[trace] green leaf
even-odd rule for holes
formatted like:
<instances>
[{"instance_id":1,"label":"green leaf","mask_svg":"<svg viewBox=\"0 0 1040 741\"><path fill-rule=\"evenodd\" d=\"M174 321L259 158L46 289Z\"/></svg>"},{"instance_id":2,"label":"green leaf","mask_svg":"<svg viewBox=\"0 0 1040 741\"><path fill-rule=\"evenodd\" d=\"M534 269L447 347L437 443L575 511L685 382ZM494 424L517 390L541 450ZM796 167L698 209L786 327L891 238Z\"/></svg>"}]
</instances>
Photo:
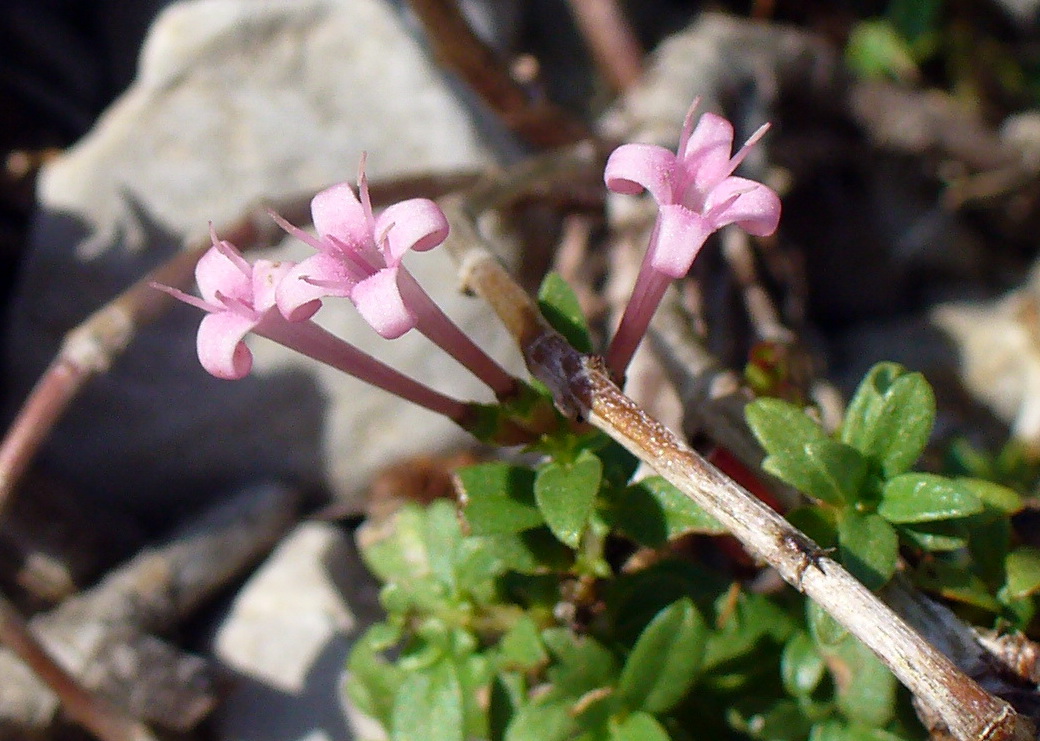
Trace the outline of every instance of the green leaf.
<instances>
[{"instance_id":1,"label":"green leaf","mask_svg":"<svg viewBox=\"0 0 1040 741\"><path fill-rule=\"evenodd\" d=\"M786 517L791 524L810 538L822 548L831 548L837 546L837 524L836 519L839 511L832 508L826 508L816 505L804 505L787 512Z\"/></svg>"},{"instance_id":2,"label":"green leaf","mask_svg":"<svg viewBox=\"0 0 1040 741\"><path fill-rule=\"evenodd\" d=\"M765 669L764 660L778 660L781 649L797 627L794 619L787 611L764 596L743 591L736 593L728 591L716 600L714 607L714 619L710 621L716 628L709 632L702 669L702 681L725 684L732 681L741 682L743 677L761 675L764 671L770 682L776 679L776 668Z\"/></svg>"},{"instance_id":3,"label":"green leaf","mask_svg":"<svg viewBox=\"0 0 1040 741\"><path fill-rule=\"evenodd\" d=\"M452 660L443 660L432 666L428 671L409 673L402 683L394 705L391 734L391 741L464 741L465 735L462 691L456 667Z\"/></svg>"},{"instance_id":4,"label":"green leaf","mask_svg":"<svg viewBox=\"0 0 1040 741\"><path fill-rule=\"evenodd\" d=\"M386 728L390 728L395 696L404 678L403 672L384 658L380 652L397 642L400 632L384 623L378 623L370 628L355 644L348 660L346 690L351 700L360 711L378 721Z\"/></svg>"},{"instance_id":5,"label":"green leaf","mask_svg":"<svg viewBox=\"0 0 1040 741\"><path fill-rule=\"evenodd\" d=\"M385 520L378 523L369 521L358 531L358 539L364 561L370 570L383 582L412 582L430 574L431 570L424 540L425 513L417 505L407 505Z\"/></svg>"},{"instance_id":6,"label":"green leaf","mask_svg":"<svg viewBox=\"0 0 1040 741\"><path fill-rule=\"evenodd\" d=\"M432 573L440 582L454 592L457 588L456 569L461 543L463 538L456 509L453 503L446 500L437 500L427 506L423 536Z\"/></svg>"},{"instance_id":7,"label":"green leaf","mask_svg":"<svg viewBox=\"0 0 1040 741\"><path fill-rule=\"evenodd\" d=\"M643 480L610 497L611 505L605 516L611 527L618 529L638 543L650 547L660 547L667 542L688 533L720 534L726 532L725 528L685 494L660 476L653 476Z\"/></svg>"},{"instance_id":8,"label":"green leaf","mask_svg":"<svg viewBox=\"0 0 1040 741\"><path fill-rule=\"evenodd\" d=\"M879 728L873 728L859 724L848 725L836 720L830 720L814 726L809 737L809 741L907 741L904 737Z\"/></svg>"},{"instance_id":9,"label":"green leaf","mask_svg":"<svg viewBox=\"0 0 1040 741\"><path fill-rule=\"evenodd\" d=\"M880 363L872 368L858 388L848 408L841 432L841 440L877 462L884 477L889 478L904 472L919 458L926 446L934 423L936 409L934 395L930 386L921 374L907 372L903 367L893 363Z\"/></svg>"},{"instance_id":10,"label":"green leaf","mask_svg":"<svg viewBox=\"0 0 1040 741\"><path fill-rule=\"evenodd\" d=\"M610 726L610 741L670 741L670 737L667 732L653 716L644 712L635 712L627 716L624 720L619 722L612 719Z\"/></svg>"},{"instance_id":11,"label":"green leaf","mask_svg":"<svg viewBox=\"0 0 1040 741\"><path fill-rule=\"evenodd\" d=\"M967 530L964 520L944 520L901 525L898 531L904 540L925 551L934 553L955 551L968 546L968 540Z\"/></svg>"},{"instance_id":12,"label":"green leaf","mask_svg":"<svg viewBox=\"0 0 1040 741\"><path fill-rule=\"evenodd\" d=\"M581 452L572 464L549 463L538 471L534 484L535 499L548 526L559 540L572 548L577 548L592 512L602 476L602 465L598 457L586 450Z\"/></svg>"},{"instance_id":13,"label":"green leaf","mask_svg":"<svg viewBox=\"0 0 1040 741\"><path fill-rule=\"evenodd\" d=\"M854 576L871 590L876 590L888 582L895 570L898 559L898 537L894 529L884 518L874 513L861 513L848 508L842 515L839 521L838 532L841 561Z\"/></svg>"},{"instance_id":14,"label":"green leaf","mask_svg":"<svg viewBox=\"0 0 1040 741\"><path fill-rule=\"evenodd\" d=\"M769 703L764 708L740 717L741 710L739 706L731 709L734 725L755 741L802 741L810 731L811 721L806 716L801 705L796 701L789 699L783 699Z\"/></svg>"},{"instance_id":15,"label":"green leaf","mask_svg":"<svg viewBox=\"0 0 1040 741\"><path fill-rule=\"evenodd\" d=\"M517 711L526 701L527 695L525 678L522 672L501 672L493 678L490 684L490 692L489 705L487 712L488 736L492 739L503 739L507 728Z\"/></svg>"},{"instance_id":16,"label":"green leaf","mask_svg":"<svg viewBox=\"0 0 1040 741\"><path fill-rule=\"evenodd\" d=\"M877 513L892 523L912 523L961 518L981 512L983 508L982 501L967 488L952 480L938 475L919 473L907 473L887 481L882 490L882 500Z\"/></svg>"},{"instance_id":17,"label":"green leaf","mask_svg":"<svg viewBox=\"0 0 1040 741\"><path fill-rule=\"evenodd\" d=\"M504 741L564 741L572 736L578 724L570 712L572 701L560 700L524 704L513 717L506 730Z\"/></svg>"},{"instance_id":18,"label":"green leaf","mask_svg":"<svg viewBox=\"0 0 1040 741\"><path fill-rule=\"evenodd\" d=\"M1027 546L1022 546L1008 554L1005 563L1007 577L1006 586L1006 594L1013 599L1020 599L1034 594L1040 590L1040 550Z\"/></svg>"},{"instance_id":19,"label":"green leaf","mask_svg":"<svg viewBox=\"0 0 1040 741\"><path fill-rule=\"evenodd\" d=\"M971 492L983 502L986 512L995 517L1012 515L1021 511L1024 506L1023 498L1017 492L1006 486L982 479L966 477L959 477L954 479L957 484Z\"/></svg>"},{"instance_id":20,"label":"green leaf","mask_svg":"<svg viewBox=\"0 0 1040 741\"><path fill-rule=\"evenodd\" d=\"M1005 559L1011 547L1012 524L1009 518L1005 517L994 520L979 522L968 520L971 524L968 536L968 547L979 574L988 584L995 585L1005 582Z\"/></svg>"},{"instance_id":21,"label":"green leaf","mask_svg":"<svg viewBox=\"0 0 1040 741\"><path fill-rule=\"evenodd\" d=\"M524 574L537 574L549 571L566 571L572 565L574 553L564 545L544 526L519 533L482 536L497 557L512 571Z\"/></svg>"},{"instance_id":22,"label":"green leaf","mask_svg":"<svg viewBox=\"0 0 1040 741\"><path fill-rule=\"evenodd\" d=\"M659 713L669 709L681 700L693 682L700 667L705 648L706 628L703 619L691 600L684 598L664 609L653 619L640 636L628 657L622 670L618 688L618 694L631 709Z\"/></svg>"},{"instance_id":23,"label":"green leaf","mask_svg":"<svg viewBox=\"0 0 1040 741\"><path fill-rule=\"evenodd\" d=\"M846 59L850 67L861 76L872 78L889 77L899 80L909 80L917 76L918 72L911 46L887 20L869 20L856 23L853 27L846 46Z\"/></svg>"},{"instance_id":24,"label":"green leaf","mask_svg":"<svg viewBox=\"0 0 1040 741\"><path fill-rule=\"evenodd\" d=\"M835 646L820 647L828 665L836 687L838 704L847 719L872 727L881 727L888 723L894 714L897 685L895 678L874 654L862 643L850 635Z\"/></svg>"},{"instance_id":25,"label":"green leaf","mask_svg":"<svg viewBox=\"0 0 1040 741\"><path fill-rule=\"evenodd\" d=\"M769 455L800 454L808 444L827 438L826 434L817 422L810 418L801 408L783 400L771 398L762 398L745 405L745 418L755 436Z\"/></svg>"},{"instance_id":26,"label":"green leaf","mask_svg":"<svg viewBox=\"0 0 1040 741\"><path fill-rule=\"evenodd\" d=\"M512 668L531 670L548 660L548 656L543 646L537 627L531 617L525 614L520 617L515 624L502 638L499 645L502 659Z\"/></svg>"},{"instance_id":27,"label":"green leaf","mask_svg":"<svg viewBox=\"0 0 1040 741\"><path fill-rule=\"evenodd\" d=\"M552 628L542 631L542 640L555 660L546 672L553 685L548 696L554 698L563 697L578 698L592 690L613 685L616 681L618 673L617 662L612 652L590 636L578 636L565 628Z\"/></svg>"},{"instance_id":28,"label":"green leaf","mask_svg":"<svg viewBox=\"0 0 1040 741\"><path fill-rule=\"evenodd\" d=\"M784 452L768 456L763 463L763 469L815 499L837 506L854 503L862 497L863 486L868 470L867 461L856 449L827 437L806 443L801 450Z\"/></svg>"},{"instance_id":29,"label":"green leaf","mask_svg":"<svg viewBox=\"0 0 1040 741\"><path fill-rule=\"evenodd\" d=\"M1001 612L1001 606L978 575L974 573L965 565L953 563L937 558L921 562L913 574L913 580L920 588L937 594L943 598L975 606L996 613Z\"/></svg>"},{"instance_id":30,"label":"green leaf","mask_svg":"<svg viewBox=\"0 0 1040 741\"><path fill-rule=\"evenodd\" d=\"M474 535L481 535L519 532L542 525L544 521L535 501L534 492L535 472L529 468L501 463L490 463L470 466L459 471L457 477L466 518Z\"/></svg>"},{"instance_id":31,"label":"green leaf","mask_svg":"<svg viewBox=\"0 0 1040 741\"><path fill-rule=\"evenodd\" d=\"M817 649L811 637L807 633L799 631L785 644L781 659L781 676L784 687L789 694L797 697L811 695L822 680L826 670L826 666L823 658Z\"/></svg>"},{"instance_id":32,"label":"green leaf","mask_svg":"<svg viewBox=\"0 0 1040 741\"><path fill-rule=\"evenodd\" d=\"M848 630L839 623L814 601L808 600L806 604L806 615L809 632L817 646L822 650L839 645L849 637Z\"/></svg>"},{"instance_id":33,"label":"green leaf","mask_svg":"<svg viewBox=\"0 0 1040 741\"><path fill-rule=\"evenodd\" d=\"M592 348L587 321L581 310L580 304L572 288L558 273L550 272L542 282L538 295L538 304L543 315L552 327L561 333L575 349L583 353L591 352Z\"/></svg>"}]
</instances>

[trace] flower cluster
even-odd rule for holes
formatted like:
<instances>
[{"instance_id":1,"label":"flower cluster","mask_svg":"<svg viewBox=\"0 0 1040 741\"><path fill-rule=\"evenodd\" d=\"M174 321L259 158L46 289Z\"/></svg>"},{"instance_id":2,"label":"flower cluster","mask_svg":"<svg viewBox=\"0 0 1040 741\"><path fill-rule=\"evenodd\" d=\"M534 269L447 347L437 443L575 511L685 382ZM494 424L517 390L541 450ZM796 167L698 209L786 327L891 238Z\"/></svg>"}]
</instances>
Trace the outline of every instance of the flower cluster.
<instances>
[{"instance_id":1,"label":"flower cluster","mask_svg":"<svg viewBox=\"0 0 1040 741\"><path fill-rule=\"evenodd\" d=\"M633 195L647 190L658 204L659 212L635 287L607 354L607 365L618 378L622 377L670 281L685 275L710 235L724 226L735 224L754 236L769 236L777 228L781 206L777 194L765 185L732 174L768 128L768 124L758 129L738 152L731 156L734 134L732 123L714 113L705 113L694 129L693 117L697 104L696 100L686 118L676 154L660 146L636 143L621 145L609 157L605 170L605 183L614 192Z\"/></svg>"},{"instance_id":2,"label":"flower cluster","mask_svg":"<svg viewBox=\"0 0 1040 741\"><path fill-rule=\"evenodd\" d=\"M476 406L452 399L404 375L320 327L311 320L326 296L347 296L374 330L385 338L396 339L414 327L433 340L489 386L501 398L515 392L518 382L481 350L441 310L400 263L407 250L426 251L442 243L448 234L448 223L441 209L429 199L411 199L392 206L374 217L362 162L359 184L360 201L348 184L336 185L318 194L311 203L317 239L272 213L283 229L316 248L317 254L299 263L259 260L251 265L231 243L219 239L211 227L212 246L198 262L195 275L201 298L161 285L156 287L207 313L198 328L197 349L202 366L214 376L230 380L242 378L251 370L253 356L243 340L251 331L463 424L476 421Z\"/></svg>"},{"instance_id":3,"label":"flower cluster","mask_svg":"<svg viewBox=\"0 0 1040 741\"><path fill-rule=\"evenodd\" d=\"M456 359L491 388L501 402L524 394L522 385L488 356L444 314L401 262L407 251L428 251L446 240L450 228L442 210L429 199L415 198L395 204L375 215L361 158L357 193L347 184L334 185L315 196L311 208L316 237L272 213L272 217L289 233L313 247L317 253L297 264L259 260L250 265L233 245L211 232L213 246L200 260L195 271L201 299L164 286L156 286L207 313L199 328L197 344L201 364L213 375L229 380L248 374L253 358L243 339L250 332L273 340L455 420L472 419L475 406L451 399L396 371L319 327L312 319L326 297L347 297L379 336L392 340L415 328ZM755 235L766 236L776 229L780 211L779 197L767 186L732 174L768 127L762 126L732 157L733 125L719 116L707 112L693 128L694 105L687 116L676 153L648 144L625 144L614 151L605 168L606 187L623 195L649 191L660 208L636 286L606 355L608 367L621 379L670 281L683 276L712 232L732 223Z\"/></svg>"}]
</instances>

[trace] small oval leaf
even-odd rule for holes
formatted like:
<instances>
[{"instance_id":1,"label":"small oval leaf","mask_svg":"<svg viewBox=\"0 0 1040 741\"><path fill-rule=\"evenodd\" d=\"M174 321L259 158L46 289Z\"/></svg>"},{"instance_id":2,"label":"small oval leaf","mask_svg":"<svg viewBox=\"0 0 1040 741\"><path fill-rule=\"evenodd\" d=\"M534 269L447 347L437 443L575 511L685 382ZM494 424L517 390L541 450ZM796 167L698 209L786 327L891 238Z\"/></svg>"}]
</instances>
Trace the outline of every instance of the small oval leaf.
<instances>
[{"instance_id":1,"label":"small oval leaf","mask_svg":"<svg viewBox=\"0 0 1040 741\"><path fill-rule=\"evenodd\" d=\"M799 407L783 400L772 398L762 398L745 405L745 417L749 426L757 439L769 455L777 455L787 453L800 453L806 444L828 437L822 428Z\"/></svg>"},{"instance_id":2,"label":"small oval leaf","mask_svg":"<svg viewBox=\"0 0 1040 741\"><path fill-rule=\"evenodd\" d=\"M926 447L934 422L936 410L934 393L922 374L908 372L903 367L893 363L881 363L873 367L860 385L849 406L841 432L842 441L853 446L869 458L876 460L884 476L891 477L907 471L920 456Z\"/></svg>"},{"instance_id":3,"label":"small oval leaf","mask_svg":"<svg viewBox=\"0 0 1040 741\"><path fill-rule=\"evenodd\" d=\"M550 272L542 282L538 295L538 305L545 319L579 352L588 353L592 351L592 347L587 322L576 295L570 285L557 272Z\"/></svg>"},{"instance_id":4,"label":"small oval leaf","mask_svg":"<svg viewBox=\"0 0 1040 741\"><path fill-rule=\"evenodd\" d=\"M534 484L535 498L539 508L553 534L562 542L572 548L577 548L592 512L596 495L599 489L602 475L602 464L597 456L586 450L581 452L572 464L551 463L538 470Z\"/></svg>"},{"instance_id":5,"label":"small oval leaf","mask_svg":"<svg viewBox=\"0 0 1040 741\"><path fill-rule=\"evenodd\" d=\"M1027 546L1016 548L1008 555L1005 564L1007 577L1006 586L1006 592L1010 598L1023 598L1040 591L1040 550Z\"/></svg>"},{"instance_id":6,"label":"small oval leaf","mask_svg":"<svg viewBox=\"0 0 1040 741\"><path fill-rule=\"evenodd\" d=\"M967 488L952 480L938 475L919 473L911 473L898 476L885 483L882 492L882 501L877 510L882 517L893 523L913 523L960 518L979 513L983 510L982 501Z\"/></svg>"},{"instance_id":7,"label":"small oval leaf","mask_svg":"<svg viewBox=\"0 0 1040 741\"><path fill-rule=\"evenodd\" d=\"M838 531L841 561L855 577L871 590L878 589L888 582L895 570L898 559L898 537L894 529L884 518L874 513L860 513L852 509L846 509L839 522Z\"/></svg>"},{"instance_id":8,"label":"small oval leaf","mask_svg":"<svg viewBox=\"0 0 1040 741\"><path fill-rule=\"evenodd\" d=\"M495 462L471 466L461 469L456 475L456 487L464 504L464 513L473 535L484 535L521 532L539 526L545 521L537 507L533 492L535 473L529 468Z\"/></svg>"},{"instance_id":9,"label":"small oval leaf","mask_svg":"<svg viewBox=\"0 0 1040 741\"><path fill-rule=\"evenodd\" d=\"M703 658L707 633L703 619L690 598L683 598L659 612L640 635L622 670L618 688L619 696L633 709L656 713L668 710L682 699L695 679Z\"/></svg>"},{"instance_id":10,"label":"small oval leaf","mask_svg":"<svg viewBox=\"0 0 1040 741\"><path fill-rule=\"evenodd\" d=\"M630 713L623 721L618 722L612 719L609 727L610 741L669 741L670 737L667 732L653 716L644 712Z\"/></svg>"},{"instance_id":11,"label":"small oval leaf","mask_svg":"<svg viewBox=\"0 0 1040 741\"><path fill-rule=\"evenodd\" d=\"M785 644L781 659L781 675L784 686L788 693L796 697L810 695L822 680L826 670L825 662L808 633L799 632Z\"/></svg>"}]
</instances>

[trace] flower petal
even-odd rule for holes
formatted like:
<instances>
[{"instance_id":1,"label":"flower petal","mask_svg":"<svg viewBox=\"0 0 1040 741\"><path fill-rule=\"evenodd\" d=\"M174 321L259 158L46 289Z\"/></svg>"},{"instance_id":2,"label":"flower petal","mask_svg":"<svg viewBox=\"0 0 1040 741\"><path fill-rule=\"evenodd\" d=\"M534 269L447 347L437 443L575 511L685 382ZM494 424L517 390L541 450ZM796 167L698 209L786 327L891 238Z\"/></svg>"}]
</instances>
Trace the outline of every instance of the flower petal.
<instances>
[{"instance_id":1,"label":"flower petal","mask_svg":"<svg viewBox=\"0 0 1040 741\"><path fill-rule=\"evenodd\" d=\"M426 251L442 243L448 235L449 227L446 217L438 205L429 199L415 198L391 205L375 219L375 234L377 239L387 227L388 264L397 264L408 250Z\"/></svg>"},{"instance_id":2,"label":"flower petal","mask_svg":"<svg viewBox=\"0 0 1040 741\"><path fill-rule=\"evenodd\" d=\"M252 276L247 274L227 256L214 246L203 254L196 265L195 275L201 296L209 304L222 304L216 297L217 292L248 304L252 304Z\"/></svg>"},{"instance_id":3,"label":"flower petal","mask_svg":"<svg viewBox=\"0 0 1040 741\"><path fill-rule=\"evenodd\" d=\"M689 139L681 158L687 171L688 183L701 193L711 189L731 172L730 161L734 136L734 130L732 124L724 118L712 113L704 113ZM699 208L701 204L685 203L689 208Z\"/></svg>"},{"instance_id":4,"label":"flower petal","mask_svg":"<svg viewBox=\"0 0 1040 741\"><path fill-rule=\"evenodd\" d=\"M200 362L207 371L216 377L228 380L241 379L250 372L252 364L252 354L243 341L244 336L255 326L256 322L241 314L229 311L207 314L201 321L197 336L197 350Z\"/></svg>"},{"instance_id":5,"label":"flower petal","mask_svg":"<svg viewBox=\"0 0 1040 741\"><path fill-rule=\"evenodd\" d=\"M329 296L347 297L357 283L357 278L338 255L327 253L318 253L302 261L286 272L278 283L275 292L276 303L281 314L289 321L300 321L310 318L320 307L322 298Z\"/></svg>"},{"instance_id":6,"label":"flower petal","mask_svg":"<svg viewBox=\"0 0 1040 741\"><path fill-rule=\"evenodd\" d=\"M311 210L315 229L321 237L331 236L347 247L354 248L366 247L372 240L372 226L365 217L364 209L348 183L340 183L318 193L311 201Z\"/></svg>"},{"instance_id":7,"label":"flower petal","mask_svg":"<svg viewBox=\"0 0 1040 741\"><path fill-rule=\"evenodd\" d=\"M781 207L779 196L769 187L748 179L736 177L729 177L724 180L709 193L705 207L705 212L716 229L735 223L750 234L757 236L768 236L776 230L779 222ZM716 211L716 207L734 198L730 204Z\"/></svg>"},{"instance_id":8,"label":"flower petal","mask_svg":"<svg viewBox=\"0 0 1040 741\"><path fill-rule=\"evenodd\" d=\"M654 233L650 241L649 264L656 270L672 278L680 278L688 272L696 256L714 229L710 223L699 214L680 205L667 205L661 207Z\"/></svg>"},{"instance_id":9,"label":"flower petal","mask_svg":"<svg viewBox=\"0 0 1040 741\"><path fill-rule=\"evenodd\" d=\"M296 263L284 261L257 260L252 267L252 281L253 301L252 306L254 310L262 313L276 306L276 295L277 287L286 274L290 272Z\"/></svg>"},{"instance_id":10,"label":"flower petal","mask_svg":"<svg viewBox=\"0 0 1040 741\"><path fill-rule=\"evenodd\" d=\"M364 319L373 327L378 334L386 339L396 339L415 326L417 318L414 312L405 304L398 285L398 268L389 268L380 271L357 284L351 293L351 299Z\"/></svg>"},{"instance_id":11,"label":"flower petal","mask_svg":"<svg viewBox=\"0 0 1040 741\"><path fill-rule=\"evenodd\" d=\"M647 189L660 205L676 203L675 189L678 163L677 155L666 149L655 145L634 143L622 145L613 151L606 164L604 175L605 183L610 190L621 194L636 195Z\"/></svg>"}]
</instances>

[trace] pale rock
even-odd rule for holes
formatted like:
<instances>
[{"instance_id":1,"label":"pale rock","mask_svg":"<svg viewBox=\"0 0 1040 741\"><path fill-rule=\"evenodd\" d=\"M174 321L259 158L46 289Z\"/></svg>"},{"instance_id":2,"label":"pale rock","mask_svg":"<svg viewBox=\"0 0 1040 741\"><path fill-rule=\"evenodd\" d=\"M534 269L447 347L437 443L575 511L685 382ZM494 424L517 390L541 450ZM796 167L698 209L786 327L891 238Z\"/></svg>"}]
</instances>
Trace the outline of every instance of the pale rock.
<instances>
[{"instance_id":1,"label":"pale rock","mask_svg":"<svg viewBox=\"0 0 1040 741\"><path fill-rule=\"evenodd\" d=\"M389 4L381 0L196 0L174 4L161 14L146 41L137 79L83 140L44 170L38 195L41 207L13 306L7 339L7 371L15 391L7 406L16 405L52 357L64 332L179 248L185 237L203 234L208 222L229 222L257 199L315 190L331 182L354 179L360 153L367 150L370 177L488 166L496 159L486 134L494 124L473 118ZM449 422L261 340L254 344L256 363L253 377L233 384L206 376L193 351L199 311L182 306L141 333L108 373L94 380L56 428L42 459L98 502L125 506L158 523L237 480L275 477L328 487L342 501L354 505L371 472L388 462L420 451L458 446L468 437ZM329 301L317 320L398 368L449 394L488 401L491 395L465 371L417 335L385 343L363 324L348 301ZM433 250L410 263L418 278L458 323L500 361L519 369L519 357L505 334L478 300L457 295L455 268L444 251ZM299 259L310 251L299 244L274 251L274 257Z\"/></svg>"},{"instance_id":2,"label":"pale rock","mask_svg":"<svg viewBox=\"0 0 1040 741\"><path fill-rule=\"evenodd\" d=\"M312 522L301 525L283 541L242 588L215 633L212 653L235 677L232 693L217 711L216 724L221 741L284 741L291 739L314 741L340 741L350 738L346 701L340 685L350 645L362 628L375 617L376 586L365 572L348 534L332 524Z\"/></svg>"},{"instance_id":3,"label":"pale rock","mask_svg":"<svg viewBox=\"0 0 1040 741\"><path fill-rule=\"evenodd\" d=\"M931 320L950 337L958 353L960 379L966 389L1011 428L1013 436L1028 447L1035 454L1040 454L1040 266L1037 266L1024 286L994 301L949 303L936 307L931 313Z\"/></svg>"}]
</instances>

